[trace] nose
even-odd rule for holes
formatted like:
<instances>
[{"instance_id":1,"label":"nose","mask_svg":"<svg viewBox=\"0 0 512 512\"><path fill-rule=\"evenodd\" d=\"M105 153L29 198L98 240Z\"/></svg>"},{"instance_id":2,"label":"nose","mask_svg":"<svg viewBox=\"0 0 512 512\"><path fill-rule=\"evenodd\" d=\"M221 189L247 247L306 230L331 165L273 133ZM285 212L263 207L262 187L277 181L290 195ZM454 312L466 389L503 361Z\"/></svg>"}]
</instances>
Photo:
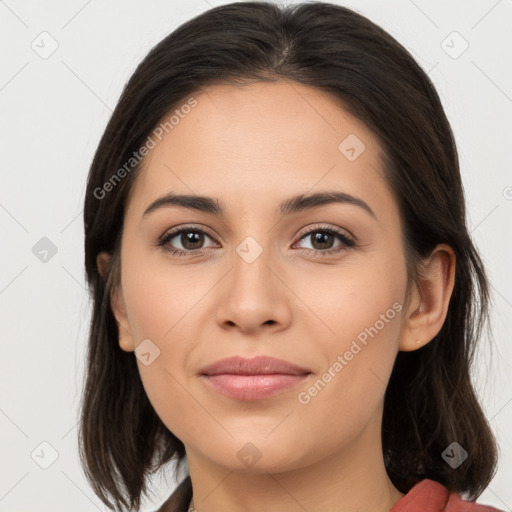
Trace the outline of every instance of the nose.
<instances>
[{"instance_id":1,"label":"nose","mask_svg":"<svg viewBox=\"0 0 512 512\"><path fill-rule=\"evenodd\" d=\"M232 265L231 270L220 285L216 313L216 320L222 328L238 329L245 333L254 333L263 329L274 332L285 329L291 320L290 299L293 295L286 285L286 278L283 271L269 249L263 247L249 237L239 245L229 261Z\"/></svg>"}]
</instances>

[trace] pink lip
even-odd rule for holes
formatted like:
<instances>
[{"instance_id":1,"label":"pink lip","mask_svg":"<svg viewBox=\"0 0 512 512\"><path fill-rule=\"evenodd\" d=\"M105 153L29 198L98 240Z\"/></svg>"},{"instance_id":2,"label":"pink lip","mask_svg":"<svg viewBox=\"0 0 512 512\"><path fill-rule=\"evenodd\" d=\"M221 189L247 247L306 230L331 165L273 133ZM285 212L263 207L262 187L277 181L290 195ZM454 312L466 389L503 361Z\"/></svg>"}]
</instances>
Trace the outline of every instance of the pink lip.
<instances>
[{"instance_id":1,"label":"pink lip","mask_svg":"<svg viewBox=\"0 0 512 512\"><path fill-rule=\"evenodd\" d=\"M306 379L311 373L310 371L283 360L265 356L261 356L248 359L237 356L223 359L201 369L199 375L216 391L230 397L242 400L256 400L266 398L277 394L297 385Z\"/></svg>"}]
</instances>

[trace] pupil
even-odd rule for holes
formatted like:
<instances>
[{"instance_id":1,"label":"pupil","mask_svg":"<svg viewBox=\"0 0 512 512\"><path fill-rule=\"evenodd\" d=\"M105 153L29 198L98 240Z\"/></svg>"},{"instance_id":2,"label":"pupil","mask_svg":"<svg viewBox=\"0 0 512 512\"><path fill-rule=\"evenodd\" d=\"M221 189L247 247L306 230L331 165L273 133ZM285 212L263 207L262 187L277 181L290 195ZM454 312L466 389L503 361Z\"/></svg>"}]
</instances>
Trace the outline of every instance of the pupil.
<instances>
[{"instance_id":1,"label":"pupil","mask_svg":"<svg viewBox=\"0 0 512 512\"><path fill-rule=\"evenodd\" d=\"M182 233L182 241L181 239L182 245L187 249L192 249L190 250L197 249L197 247L193 244L199 242L200 246L202 241L204 237L202 233L196 232L185 232L187 233Z\"/></svg>"},{"instance_id":2,"label":"pupil","mask_svg":"<svg viewBox=\"0 0 512 512\"><path fill-rule=\"evenodd\" d=\"M320 247L316 247L318 249L325 249L327 245L328 246L329 246L329 242L332 242L333 235L331 234L325 233L321 233L317 232L316 234L312 235L314 238L313 246L315 247L315 245L316 241L320 243Z\"/></svg>"}]
</instances>

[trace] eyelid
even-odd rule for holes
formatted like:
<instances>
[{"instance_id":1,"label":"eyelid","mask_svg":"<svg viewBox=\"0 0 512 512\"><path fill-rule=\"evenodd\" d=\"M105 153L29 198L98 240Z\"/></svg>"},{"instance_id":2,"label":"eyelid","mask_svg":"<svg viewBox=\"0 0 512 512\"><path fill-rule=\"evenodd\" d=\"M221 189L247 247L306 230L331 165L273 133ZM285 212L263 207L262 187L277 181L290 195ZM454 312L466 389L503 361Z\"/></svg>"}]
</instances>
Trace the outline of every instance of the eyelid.
<instances>
[{"instance_id":1,"label":"eyelid","mask_svg":"<svg viewBox=\"0 0 512 512\"><path fill-rule=\"evenodd\" d=\"M357 238L348 230L340 227L326 224L319 223L312 226L309 226L303 230L301 230L297 236L300 241L304 236L316 231L333 231L337 234L345 237L355 243L357 242Z\"/></svg>"},{"instance_id":2,"label":"eyelid","mask_svg":"<svg viewBox=\"0 0 512 512\"><path fill-rule=\"evenodd\" d=\"M182 226L177 226L166 231L158 239L156 243L157 246L162 246L166 244L169 239L173 238L184 231L194 231L203 232L207 235L214 241L219 244L217 235L214 235L212 231L208 228L203 225L200 226L196 225L187 224ZM193 255L194 251L187 251ZM196 251L200 251L203 249L199 249Z\"/></svg>"},{"instance_id":3,"label":"eyelid","mask_svg":"<svg viewBox=\"0 0 512 512\"><path fill-rule=\"evenodd\" d=\"M175 235L183 231L190 230L192 231L195 230L202 232L204 232L214 239L221 238L214 234L212 229L204 225L186 224L184 225L179 225L172 228L164 232L160 239L165 238L171 235Z\"/></svg>"}]
</instances>

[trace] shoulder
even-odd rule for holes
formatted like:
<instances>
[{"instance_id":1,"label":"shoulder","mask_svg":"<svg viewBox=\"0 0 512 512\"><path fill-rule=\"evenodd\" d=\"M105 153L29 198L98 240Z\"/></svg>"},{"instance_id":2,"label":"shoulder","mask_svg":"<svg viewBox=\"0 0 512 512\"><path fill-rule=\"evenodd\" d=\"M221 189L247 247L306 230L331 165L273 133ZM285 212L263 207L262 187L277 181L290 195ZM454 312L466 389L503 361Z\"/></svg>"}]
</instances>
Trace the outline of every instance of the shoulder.
<instances>
[{"instance_id":1,"label":"shoulder","mask_svg":"<svg viewBox=\"0 0 512 512\"><path fill-rule=\"evenodd\" d=\"M398 502L395 505L390 512L504 512L496 508L464 500L454 491L450 491L443 485L435 480L425 479L418 483Z\"/></svg>"},{"instance_id":2,"label":"shoulder","mask_svg":"<svg viewBox=\"0 0 512 512\"><path fill-rule=\"evenodd\" d=\"M190 501L192 497L192 488L190 476L187 476L178 486L171 495L155 512L187 512Z\"/></svg>"}]
</instances>

